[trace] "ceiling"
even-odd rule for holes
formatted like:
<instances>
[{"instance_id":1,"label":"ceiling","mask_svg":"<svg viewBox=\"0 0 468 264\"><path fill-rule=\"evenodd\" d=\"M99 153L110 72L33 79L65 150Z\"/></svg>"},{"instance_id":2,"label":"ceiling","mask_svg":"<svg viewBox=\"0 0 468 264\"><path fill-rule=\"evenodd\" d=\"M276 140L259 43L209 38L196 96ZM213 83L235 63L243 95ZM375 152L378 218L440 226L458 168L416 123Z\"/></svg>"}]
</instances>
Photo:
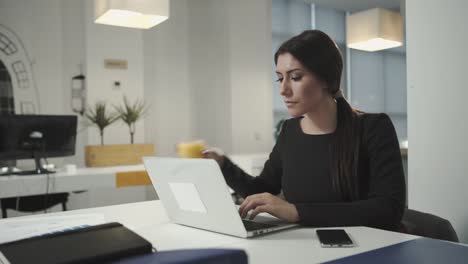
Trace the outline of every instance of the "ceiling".
<instances>
[{"instance_id":1,"label":"ceiling","mask_svg":"<svg viewBox=\"0 0 468 264\"><path fill-rule=\"evenodd\" d=\"M400 5L404 5L405 0L304 0L305 2L314 3L321 6L332 8L339 9L352 12L360 11L372 8L379 7L390 9L397 11L401 10L400 9Z\"/></svg>"}]
</instances>

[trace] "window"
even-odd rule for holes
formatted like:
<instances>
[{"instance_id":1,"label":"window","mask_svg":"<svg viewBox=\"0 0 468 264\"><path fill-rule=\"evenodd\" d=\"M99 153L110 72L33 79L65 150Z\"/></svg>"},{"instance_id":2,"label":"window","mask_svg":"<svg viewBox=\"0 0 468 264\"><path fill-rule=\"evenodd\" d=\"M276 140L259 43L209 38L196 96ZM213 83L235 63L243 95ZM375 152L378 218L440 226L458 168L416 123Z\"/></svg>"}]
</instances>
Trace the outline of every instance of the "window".
<instances>
[{"instance_id":1,"label":"window","mask_svg":"<svg viewBox=\"0 0 468 264\"><path fill-rule=\"evenodd\" d=\"M406 81L406 52L404 47L375 52L365 52L346 48L346 11L330 8L308 3L302 0L272 0L272 54L274 54L281 43L293 36L298 34L305 30L311 29L314 24L315 28L328 34L338 45L343 55L344 65L341 87L345 96L353 107L366 112L386 112L393 121L400 142L407 140L407 113L406 100L407 96ZM274 125L284 118L290 118L279 92L279 87L274 81L273 104ZM276 81L276 75L272 74Z\"/></svg>"},{"instance_id":2,"label":"window","mask_svg":"<svg viewBox=\"0 0 468 264\"><path fill-rule=\"evenodd\" d=\"M272 56L283 42L305 30L313 29L311 25L315 23L316 28L325 32L336 42L343 55L344 65L346 65L345 25L345 12L327 8L321 8L301 0L273 0L272 5ZM282 119L290 118L279 92L279 87L276 81L276 74L273 74L273 82L274 86L273 99L273 118L275 126ZM344 67L341 83L342 90L346 95L346 72ZM275 66L273 62L272 72L274 72Z\"/></svg>"},{"instance_id":3,"label":"window","mask_svg":"<svg viewBox=\"0 0 468 264\"><path fill-rule=\"evenodd\" d=\"M19 88L23 89L27 89L29 86L29 81L28 76L25 69L24 64L22 61L17 61L12 64L15 75L16 74L18 82Z\"/></svg>"},{"instance_id":4,"label":"window","mask_svg":"<svg viewBox=\"0 0 468 264\"><path fill-rule=\"evenodd\" d=\"M3 63L4 62L0 61L0 115L5 114L13 114L14 112L14 103L13 90L10 76L7 69Z\"/></svg>"},{"instance_id":5,"label":"window","mask_svg":"<svg viewBox=\"0 0 468 264\"><path fill-rule=\"evenodd\" d=\"M0 31L0 50L6 54L7 55L11 55L17 52L17 48L15 44L3 34Z\"/></svg>"}]
</instances>

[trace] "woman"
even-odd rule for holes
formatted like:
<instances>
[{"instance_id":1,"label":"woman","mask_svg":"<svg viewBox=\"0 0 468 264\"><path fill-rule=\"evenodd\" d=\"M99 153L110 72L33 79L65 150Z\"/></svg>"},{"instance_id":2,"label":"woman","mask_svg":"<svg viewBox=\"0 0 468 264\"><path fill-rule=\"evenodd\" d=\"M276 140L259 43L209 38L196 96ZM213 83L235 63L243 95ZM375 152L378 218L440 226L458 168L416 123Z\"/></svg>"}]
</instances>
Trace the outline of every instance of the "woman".
<instances>
[{"instance_id":1,"label":"woman","mask_svg":"<svg viewBox=\"0 0 468 264\"><path fill-rule=\"evenodd\" d=\"M354 226L361 225L391 230L398 228L405 206L405 182L398 140L392 122L386 114L368 114L353 109L343 97L339 87L343 65L341 53L331 38L323 32L316 30L308 30L292 38L281 45L274 57L281 95L292 118L284 123L277 141L261 174L257 177L249 176L227 158L209 150L205 151L205 157L215 159L219 164L229 186L245 198L239 210L242 217L246 217L249 211L251 219L263 211L289 222L296 222L309 226ZM283 190L284 199L277 196Z\"/></svg>"}]
</instances>

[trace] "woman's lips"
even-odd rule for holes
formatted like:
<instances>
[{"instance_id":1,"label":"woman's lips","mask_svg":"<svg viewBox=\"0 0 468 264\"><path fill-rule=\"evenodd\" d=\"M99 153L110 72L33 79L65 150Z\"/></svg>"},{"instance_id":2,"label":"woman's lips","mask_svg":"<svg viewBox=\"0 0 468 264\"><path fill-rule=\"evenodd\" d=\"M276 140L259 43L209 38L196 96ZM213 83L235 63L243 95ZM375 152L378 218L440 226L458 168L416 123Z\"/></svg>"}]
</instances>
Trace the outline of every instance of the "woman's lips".
<instances>
[{"instance_id":1,"label":"woman's lips","mask_svg":"<svg viewBox=\"0 0 468 264\"><path fill-rule=\"evenodd\" d=\"M287 107L291 107L295 105L296 104L298 103L296 102L286 101L285 103Z\"/></svg>"}]
</instances>

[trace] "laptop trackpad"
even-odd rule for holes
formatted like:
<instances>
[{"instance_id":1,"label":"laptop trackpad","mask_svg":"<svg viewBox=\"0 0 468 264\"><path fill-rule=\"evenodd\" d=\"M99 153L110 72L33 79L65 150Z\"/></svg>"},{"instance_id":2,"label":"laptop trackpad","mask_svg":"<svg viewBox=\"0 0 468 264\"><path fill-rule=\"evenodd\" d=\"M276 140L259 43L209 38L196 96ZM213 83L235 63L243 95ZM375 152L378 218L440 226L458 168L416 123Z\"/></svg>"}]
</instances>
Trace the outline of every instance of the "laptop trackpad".
<instances>
[{"instance_id":1,"label":"laptop trackpad","mask_svg":"<svg viewBox=\"0 0 468 264\"><path fill-rule=\"evenodd\" d=\"M207 213L206 207L204 205L201 199L198 191L196 187L193 183L168 183L172 193L178 205L180 210L192 212L203 213Z\"/></svg>"}]
</instances>

